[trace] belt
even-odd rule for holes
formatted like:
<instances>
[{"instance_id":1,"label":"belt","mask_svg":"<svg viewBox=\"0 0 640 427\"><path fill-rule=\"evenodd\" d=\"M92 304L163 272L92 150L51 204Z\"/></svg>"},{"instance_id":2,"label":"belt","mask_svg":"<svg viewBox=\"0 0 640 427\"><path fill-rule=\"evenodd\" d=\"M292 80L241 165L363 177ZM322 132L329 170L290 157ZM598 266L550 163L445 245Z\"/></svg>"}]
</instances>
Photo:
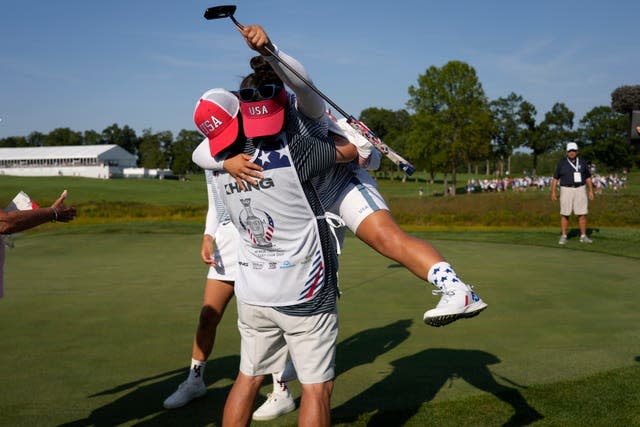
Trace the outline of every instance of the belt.
<instances>
[{"instance_id":1,"label":"belt","mask_svg":"<svg viewBox=\"0 0 640 427\"><path fill-rule=\"evenodd\" d=\"M586 184L573 184L571 185L563 185L560 187L567 187L576 188L584 186Z\"/></svg>"}]
</instances>

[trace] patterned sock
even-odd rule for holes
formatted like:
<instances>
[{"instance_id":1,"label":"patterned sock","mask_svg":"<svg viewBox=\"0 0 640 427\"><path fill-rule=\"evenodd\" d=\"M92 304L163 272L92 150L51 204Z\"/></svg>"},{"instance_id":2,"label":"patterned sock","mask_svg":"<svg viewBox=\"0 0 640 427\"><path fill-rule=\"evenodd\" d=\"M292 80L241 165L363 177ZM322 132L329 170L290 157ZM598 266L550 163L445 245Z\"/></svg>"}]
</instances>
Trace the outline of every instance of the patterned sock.
<instances>
[{"instance_id":1,"label":"patterned sock","mask_svg":"<svg viewBox=\"0 0 640 427\"><path fill-rule=\"evenodd\" d=\"M273 392L279 394L289 394L287 383L280 380L281 378L282 372L277 372L279 373L274 373L272 374L273 382Z\"/></svg>"},{"instance_id":2,"label":"patterned sock","mask_svg":"<svg viewBox=\"0 0 640 427\"><path fill-rule=\"evenodd\" d=\"M204 381L204 373L206 361L199 361L195 359L192 359L190 373L189 371L188 381L195 382Z\"/></svg>"},{"instance_id":3,"label":"patterned sock","mask_svg":"<svg viewBox=\"0 0 640 427\"><path fill-rule=\"evenodd\" d=\"M435 286L440 289L441 289L445 286L457 285L464 284L458 277L453 269L448 262L444 261L437 263L430 268L428 275L428 281Z\"/></svg>"}]
</instances>

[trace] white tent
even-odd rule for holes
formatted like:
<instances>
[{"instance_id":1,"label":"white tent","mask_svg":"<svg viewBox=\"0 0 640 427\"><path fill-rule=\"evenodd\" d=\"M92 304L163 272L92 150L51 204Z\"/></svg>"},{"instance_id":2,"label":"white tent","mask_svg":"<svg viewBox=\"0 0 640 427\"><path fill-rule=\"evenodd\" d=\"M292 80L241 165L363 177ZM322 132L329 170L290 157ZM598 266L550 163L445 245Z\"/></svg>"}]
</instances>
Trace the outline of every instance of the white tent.
<instances>
[{"instance_id":1,"label":"white tent","mask_svg":"<svg viewBox=\"0 0 640 427\"><path fill-rule=\"evenodd\" d=\"M81 145L77 146L19 147L15 148L0 148L0 175L33 176L79 176L105 179L123 175L123 168L136 167L137 157L117 145Z\"/></svg>"}]
</instances>

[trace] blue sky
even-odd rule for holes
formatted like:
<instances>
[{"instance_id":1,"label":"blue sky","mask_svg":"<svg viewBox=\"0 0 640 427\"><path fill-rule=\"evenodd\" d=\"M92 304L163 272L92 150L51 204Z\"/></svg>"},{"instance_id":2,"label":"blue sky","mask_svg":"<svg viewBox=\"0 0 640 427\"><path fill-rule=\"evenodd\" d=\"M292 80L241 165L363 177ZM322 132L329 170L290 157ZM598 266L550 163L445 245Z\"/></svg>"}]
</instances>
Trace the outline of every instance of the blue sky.
<instances>
[{"instance_id":1,"label":"blue sky","mask_svg":"<svg viewBox=\"0 0 640 427\"><path fill-rule=\"evenodd\" d=\"M536 106L540 120L555 102L563 102L576 114L575 125L593 106L610 105L610 93L619 86L640 84L640 1L471 1L335 1L309 2L289 0L237 1L236 18L243 24L259 23L264 26L274 42L305 65L319 88L345 110L356 116L367 107L394 109L406 108L407 90L429 66L442 66L451 60L462 60L474 68L490 101L514 91ZM236 88L242 76L249 72L248 60L252 55L229 20L208 21L203 18L205 8L222 3L203 1L125 0L95 1L90 0L4 1L0 13L0 137L50 131L60 126L79 131L92 129L99 132L113 123L130 126L139 133L147 127L154 131L193 129L192 115L196 100L206 90L213 87Z\"/></svg>"}]
</instances>

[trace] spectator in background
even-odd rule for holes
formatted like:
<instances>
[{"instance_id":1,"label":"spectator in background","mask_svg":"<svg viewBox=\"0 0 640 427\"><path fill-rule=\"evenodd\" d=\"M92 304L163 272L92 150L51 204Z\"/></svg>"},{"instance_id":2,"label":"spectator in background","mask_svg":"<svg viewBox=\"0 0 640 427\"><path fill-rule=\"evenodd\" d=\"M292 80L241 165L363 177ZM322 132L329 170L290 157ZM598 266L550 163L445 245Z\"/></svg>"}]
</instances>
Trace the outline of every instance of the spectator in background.
<instances>
[{"instance_id":1,"label":"spectator in background","mask_svg":"<svg viewBox=\"0 0 640 427\"><path fill-rule=\"evenodd\" d=\"M573 213L578 216L580 233L580 243L592 243L592 241L587 235L587 225L588 203L585 183L588 187L588 199L592 201L594 197L593 186L590 171L586 162L579 159L578 154L578 145L574 142L569 142L566 148L567 156L559 161L553 176L553 180L551 186L551 200L557 201L557 186L559 182L561 187L560 200L561 228L561 237L558 244L564 245L567 241L567 232L570 215Z\"/></svg>"}]
</instances>

